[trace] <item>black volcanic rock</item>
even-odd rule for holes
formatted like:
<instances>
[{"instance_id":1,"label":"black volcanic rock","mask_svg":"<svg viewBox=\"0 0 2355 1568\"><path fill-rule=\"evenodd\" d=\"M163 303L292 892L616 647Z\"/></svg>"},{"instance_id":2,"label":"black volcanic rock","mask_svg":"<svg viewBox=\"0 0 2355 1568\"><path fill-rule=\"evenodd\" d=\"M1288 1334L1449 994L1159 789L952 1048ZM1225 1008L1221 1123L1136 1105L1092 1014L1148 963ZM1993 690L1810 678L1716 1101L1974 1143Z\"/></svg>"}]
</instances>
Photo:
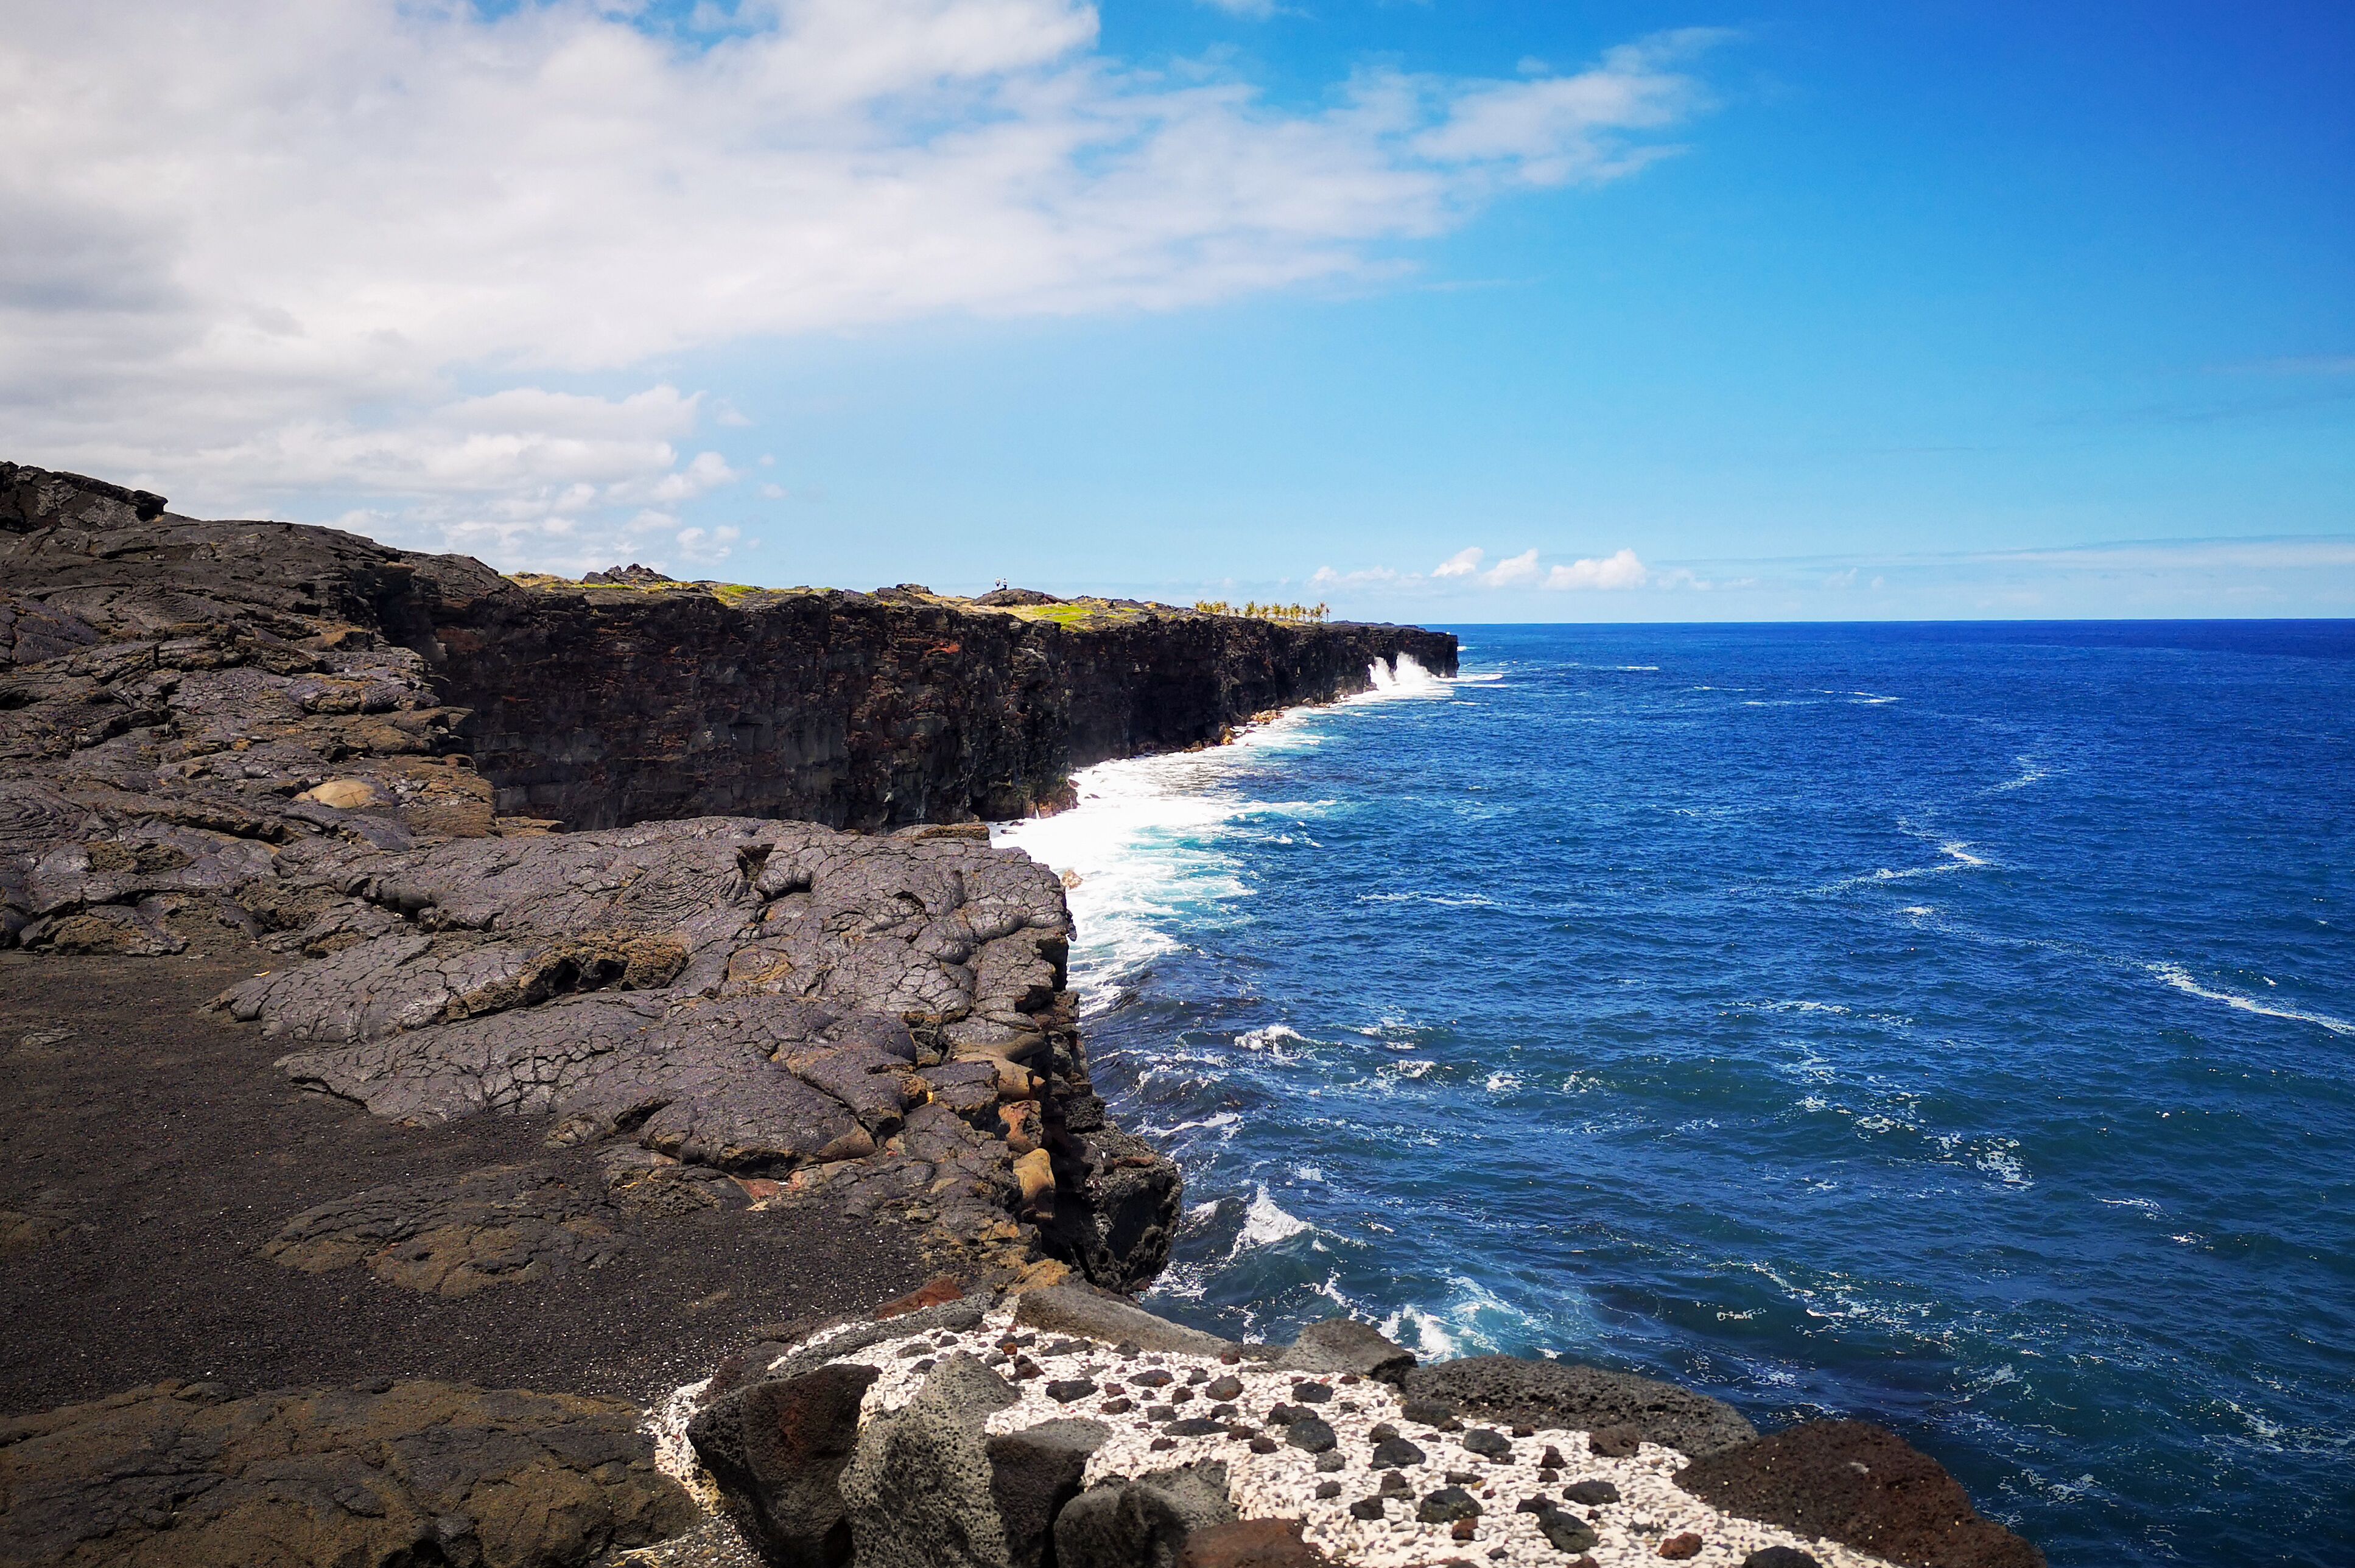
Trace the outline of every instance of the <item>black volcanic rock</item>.
<instances>
[{"instance_id":1,"label":"black volcanic rock","mask_svg":"<svg viewBox=\"0 0 2355 1568\"><path fill-rule=\"evenodd\" d=\"M1813 1421L1700 1458L1675 1475L1677 1485L1725 1511L1781 1526L1802 1535L1825 1537L1916 1568L2044 1568L2044 1555L2030 1542L1977 1514L1965 1490L1939 1464L1883 1427L1858 1421Z\"/></svg>"},{"instance_id":2,"label":"black volcanic rock","mask_svg":"<svg viewBox=\"0 0 2355 1568\"><path fill-rule=\"evenodd\" d=\"M1538 1427L1604 1432L1624 1425L1636 1435L1698 1458L1753 1439L1756 1429L1724 1404L1674 1385L1576 1363L1493 1355L1461 1359L1418 1367L1404 1374L1403 1390L1411 1402L1442 1402L1462 1414Z\"/></svg>"},{"instance_id":3,"label":"black volcanic rock","mask_svg":"<svg viewBox=\"0 0 2355 1568\"><path fill-rule=\"evenodd\" d=\"M387 1383L351 1389L283 1390L233 1400L216 1385L165 1383L0 1423L0 1550L11 1564L89 1568L118 1563L475 1563L489 1568L546 1568L603 1562L613 1550L665 1538L692 1524L697 1511L683 1491L655 1470L636 1408L625 1401L470 1388L430 1382Z\"/></svg>"}]
</instances>

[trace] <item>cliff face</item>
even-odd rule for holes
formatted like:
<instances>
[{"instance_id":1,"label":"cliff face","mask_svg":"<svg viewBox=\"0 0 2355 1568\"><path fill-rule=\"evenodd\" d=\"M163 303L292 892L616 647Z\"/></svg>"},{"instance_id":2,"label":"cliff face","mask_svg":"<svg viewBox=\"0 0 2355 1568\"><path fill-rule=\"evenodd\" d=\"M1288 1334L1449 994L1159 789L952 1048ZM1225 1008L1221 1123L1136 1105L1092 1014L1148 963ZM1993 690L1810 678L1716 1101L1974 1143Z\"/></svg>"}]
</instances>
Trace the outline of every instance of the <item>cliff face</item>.
<instances>
[{"instance_id":1,"label":"cliff face","mask_svg":"<svg viewBox=\"0 0 2355 1568\"><path fill-rule=\"evenodd\" d=\"M450 700L474 710L465 737L503 811L589 829L712 811L782 816L863 829L1019 816L1066 800L1071 770L1104 759L1212 741L1253 713L1367 690L1369 665L1407 654L1435 673L1455 673L1455 639L1419 629L1365 625L1301 626L1133 607L991 609L917 592L756 592L591 586L521 589L505 587L430 603L436 670ZM469 584L439 577L431 588L463 591Z\"/></svg>"},{"instance_id":2,"label":"cliff face","mask_svg":"<svg viewBox=\"0 0 2355 1568\"><path fill-rule=\"evenodd\" d=\"M1118 602L990 607L901 588L875 594L591 584L521 587L468 557L407 553L332 530L267 522L200 522L163 512L163 499L69 475L0 462L0 551L14 591L0 608L0 641L43 638L48 607L81 611L82 632L150 636L276 616L297 641L314 630L293 620L332 620L424 662L421 671L447 715L502 814L589 829L711 813L778 816L863 829L1015 817L1064 801L1071 770L1114 758L1209 742L1258 712L1368 690L1369 665L1408 655L1436 674L1456 671L1455 638L1407 626L1284 624Z\"/></svg>"}]
</instances>

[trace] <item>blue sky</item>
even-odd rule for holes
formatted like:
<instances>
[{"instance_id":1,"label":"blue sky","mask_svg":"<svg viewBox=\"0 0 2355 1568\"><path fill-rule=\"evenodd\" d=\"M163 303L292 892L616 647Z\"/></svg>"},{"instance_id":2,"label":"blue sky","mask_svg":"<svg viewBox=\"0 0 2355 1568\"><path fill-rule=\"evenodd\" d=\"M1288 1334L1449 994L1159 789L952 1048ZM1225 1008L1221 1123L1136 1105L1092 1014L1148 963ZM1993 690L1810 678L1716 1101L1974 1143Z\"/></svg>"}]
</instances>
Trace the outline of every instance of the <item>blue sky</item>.
<instances>
[{"instance_id":1,"label":"blue sky","mask_svg":"<svg viewBox=\"0 0 2355 1568\"><path fill-rule=\"evenodd\" d=\"M155 483L186 508L335 521L400 544L570 572L623 557L740 581L977 589L997 576L1060 591L1325 599L1344 614L1437 620L2355 614L2355 14L2343 5L1732 5L867 0L688 7L306 5L258 50L211 44L136 3L104 20L38 2L0 60L48 85L1 130L16 207L47 217L41 257L11 259L0 307L0 381L19 457ZM146 49L183 85L162 104L91 102Z\"/></svg>"}]
</instances>

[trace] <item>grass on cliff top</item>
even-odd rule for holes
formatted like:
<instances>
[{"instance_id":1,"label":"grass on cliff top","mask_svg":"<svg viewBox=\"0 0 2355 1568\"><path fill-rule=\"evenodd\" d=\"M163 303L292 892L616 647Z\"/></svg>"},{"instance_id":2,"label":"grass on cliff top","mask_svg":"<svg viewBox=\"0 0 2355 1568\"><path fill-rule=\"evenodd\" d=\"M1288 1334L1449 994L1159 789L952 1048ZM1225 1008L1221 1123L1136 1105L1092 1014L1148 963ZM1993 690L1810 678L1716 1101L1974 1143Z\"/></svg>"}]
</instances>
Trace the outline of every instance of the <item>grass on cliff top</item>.
<instances>
[{"instance_id":1,"label":"grass on cliff top","mask_svg":"<svg viewBox=\"0 0 2355 1568\"><path fill-rule=\"evenodd\" d=\"M1074 629L1091 623L1139 621L1156 616L1189 616L1199 612L1182 607L1097 598L1076 599L1055 604L1030 606L984 606L959 596L932 593L929 590L911 590L924 601L964 613L1002 615ZM508 580L528 590L556 592L598 592L653 596L688 593L712 596L731 608L827 591L810 588L773 588L707 580L642 584L590 583L549 573L519 572L505 574Z\"/></svg>"},{"instance_id":2,"label":"grass on cliff top","mask_svg":"<svg viewBox=\"0 0 2355 1568\"><path fill-rule=\"evenodd\" d=\"M820 591L805 588L783 589L705 580L641 584L621 583L589 583L549 573L519 572L502 574L519 587L537 591L597 591L658 596L666 594L693 593L713 597L732 607L751 600L778 598Z\"/></svg>"}]
</instances>

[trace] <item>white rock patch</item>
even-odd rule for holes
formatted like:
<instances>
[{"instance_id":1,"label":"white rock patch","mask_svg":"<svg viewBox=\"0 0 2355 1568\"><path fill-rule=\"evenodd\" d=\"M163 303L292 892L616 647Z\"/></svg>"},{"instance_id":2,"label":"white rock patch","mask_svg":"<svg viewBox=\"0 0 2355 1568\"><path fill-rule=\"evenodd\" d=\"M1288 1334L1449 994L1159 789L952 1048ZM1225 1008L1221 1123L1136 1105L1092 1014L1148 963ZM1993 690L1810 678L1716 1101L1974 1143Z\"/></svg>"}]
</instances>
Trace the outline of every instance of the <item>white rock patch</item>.
<instances>
[{"instance_id":1,"label":"white rock patch","mask_svg":"<svg viewBox=\"0 0 2355 1568\"><path fill-rule=\"evenodd\" d=\"M1807 1552L1827 1568L1892 1568L1870 1553L1721 1513L1672 1482L1688 1457L1673 1449L1646 1442L1633 1457L1613 1459L1593 1454L1585 1434L1551 1428L1527 1438L1490 1426L1511 1444L1510 1457L1487 1458L1462 1446L1476 1419L1452 1434L1405 1421L1399 1392L1372 1379L1345 1384L1338 1376L1275 1371L1258 1361L1226 1365L1214 1357L1153 1351L1124 1357L1098 1341L1051 1353L1071 1336L1016 1325L1009 1308L964 1332L935 1331L879 1342L836 1359L880 1369L862 1404L862 1421L905 1406L938 1361L963 1351L1007 1378L1019 1400L986 1420L991 1434L1016 1431L1046 1420L1082 1416L1110 1426L1114 1435L1088 1462L1088 1483L1216 1459L1228 1465L1231 1497L1242 1518L1299 1518L1305 1539L1340 1562L1362 1568L1415 1568L1458 1560L1476 1567L1563 1568L1576 1560L1555 1548L1518 1502L1541 1495L1589 1524L1600 1540L1591 1554L1603 1568L1659 1564L1662 1542L1687 1531L1702 1539L1695 1568L1736 1568L1750 1552L1776 1544ZM1277 1444L1274 1453L1253 1453L1248 1439L1221 1434L1168 1438L1169 1447L1153 1448L1166 1426L1145 1416L1199 1369L1206 1376L1176 1408L1179 1419L1211 1415L1206 1383L1231 1375L1244 1385L1232 1420L1256 1428ZM1335 1430L1342 1468L1320 1472L1315 1456L1284 1442L1285 1428L1266 1419L1277 1403L1310 1409ZM1453 1483L1478 1499L1483 1510L1469 1541L1455 1540L1450 1523L1423 1524L1414 1517L1419 1499ZM1425 1462L1390 1472L1372 1469L1370 1428L1386 1421L1425 1454ZM1564 1487L1595 1478L1616 1486L1621 1501L1590 1508L1563 1501ZM1380 1494L1384 1475L1401 1475L1409 1489L1392 1495L1380 1520L1353 1518L1348 1504ZM1031 1340L1018 1351L1041 1369L1036 1377L1018 1378L998 1347L1010 1334ZM1065 1404L1048 1395L1049 1383L1082 1380L1096 1383L1095 1391ZM1540 1481L1539 1459L1550 1446L1564 1461L1553 1481ZM1156 1367L1172 1374L1170 1388L1140 1388L1134 1377ZM1329 1401L1304 1403L1293 1392L1303 1382L1330 1388ZM671 1398L689 1410L695 1384ZM1133 1402L1125 1412L1103 1408L1122 1396ZM1330 1499L1316 1495L1329 1481L1340 1488ZM1475 1478L1451 1483L1449 1472Z\"/></svg>"},{"instance_id":2,"label":"white rock patch","mask_svg":"<svg viewBox=\"0 0 2355 1568\"><path fill-rule=\"evenodd\" d=\"M719 1489L687 1439L687 1427L699 1408L699 1401L710 1380L707 1377L677 1389L653 1407L644 1425L653 1440L656 1469L678 1483L707 1513L718 1511L720 1501Z\"/></svg>"}]
</instances>

